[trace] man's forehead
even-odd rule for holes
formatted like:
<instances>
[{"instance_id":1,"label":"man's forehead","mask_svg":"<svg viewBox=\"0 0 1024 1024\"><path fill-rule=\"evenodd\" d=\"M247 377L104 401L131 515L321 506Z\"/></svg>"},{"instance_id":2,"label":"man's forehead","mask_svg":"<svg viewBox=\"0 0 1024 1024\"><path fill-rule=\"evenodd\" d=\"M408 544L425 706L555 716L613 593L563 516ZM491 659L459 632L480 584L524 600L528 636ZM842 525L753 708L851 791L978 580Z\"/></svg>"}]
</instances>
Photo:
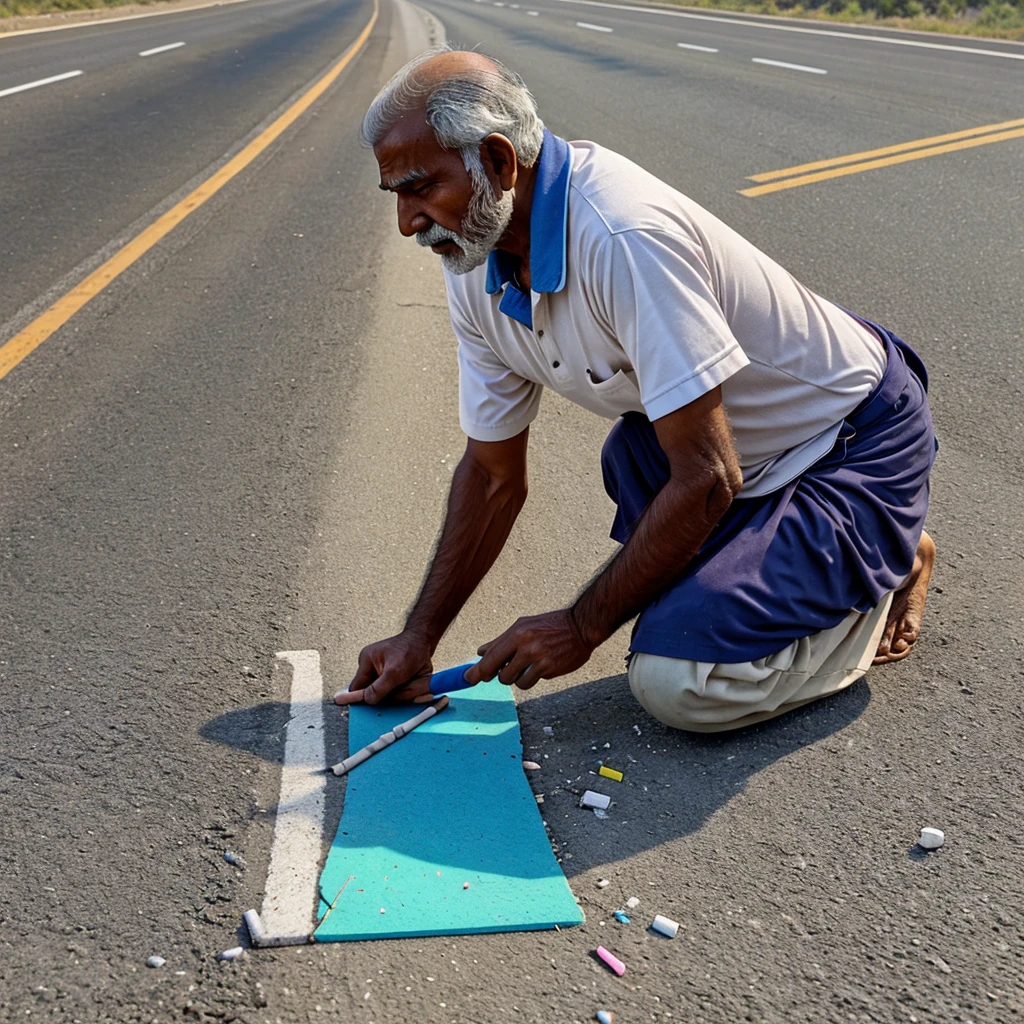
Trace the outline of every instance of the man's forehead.
<instances>
[{"instance_id":1,"label":"man's forehead","mask_svg":"<svg viewBox=\"0 0 1024 1024\"><path fill-rule=\"evenodd\" d=\"M426 123L424 111L420 110L405 113L384 134L374 147L374 152L383 174L386 170L390 178L414 166L420 166L429 160L438 158L445 152L437 141L432 128Z\"/></svg>"}]
</instances>

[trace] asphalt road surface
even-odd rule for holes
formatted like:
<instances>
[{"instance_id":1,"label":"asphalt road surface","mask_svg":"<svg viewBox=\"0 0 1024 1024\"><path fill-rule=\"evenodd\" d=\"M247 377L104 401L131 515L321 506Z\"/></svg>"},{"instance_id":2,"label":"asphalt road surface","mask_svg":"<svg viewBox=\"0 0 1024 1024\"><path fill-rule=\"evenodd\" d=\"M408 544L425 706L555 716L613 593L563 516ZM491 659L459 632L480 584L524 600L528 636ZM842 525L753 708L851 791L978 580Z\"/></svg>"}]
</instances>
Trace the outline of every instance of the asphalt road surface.
<instances>
[{"instance_id":1,"label":"asphalt road surface","mask_svg":"<svg viewBox=\"0 0 1024 1024\"><path fill-rule=\"evenodd\" d=\"M643 1022L1010 1022L1024 1015L1022 868L1022 400L1024 140L1004 123L1024 120L1024 48L1010 44L568 0L515 4L459 0L384 0L368 40L324 95L268 148L0 380L0 1020L84 1021L584 1022L606 1007L620 1024ZM252 950L224 965L214 954L243 940L241 912L261 902L271 845L290 688L274 652L319 649L327 696L348 682L359 647L399 628L434 538L453 463L460 456L454 351L435 257L400 238L356 129L364 106L404 59L442 33L501 58L525 75L552 130L618 148L710 208L820 292L896 330L925 356L940 443L929 526L940 550L922 640L908 661L875 670L841 696L732 737L696 738L665 730L634 705L622 669L626 635L610 640L582 671L519 695L523 736L550 835L588 923L558 932ZM234 5L0 40L0 344L18 335L81 280L233 158L345 52L373 16L371 0L250 0ZM463 660L517 616L564 605L612 549L597 457L607 424L550 396L532 433L532 496L506 552L438 653L439 666ZM843 157L857 172L752 196L750 176ZM600 756L627 768L606 821L575 806ZM345 753L344 712L328 709L328 760ZM925 856L913 845L924 824L946 831L945 848ZM619 980L591 957L599 942L615 950L629 968ZM682 922L672 942L644 929L655 912ZM642 900L630 927L610 918L631 894ZM880 150L918 157L866 169ZM327 842L340 809L340 786L329 794Z\"/></svg>"}]
</instances>

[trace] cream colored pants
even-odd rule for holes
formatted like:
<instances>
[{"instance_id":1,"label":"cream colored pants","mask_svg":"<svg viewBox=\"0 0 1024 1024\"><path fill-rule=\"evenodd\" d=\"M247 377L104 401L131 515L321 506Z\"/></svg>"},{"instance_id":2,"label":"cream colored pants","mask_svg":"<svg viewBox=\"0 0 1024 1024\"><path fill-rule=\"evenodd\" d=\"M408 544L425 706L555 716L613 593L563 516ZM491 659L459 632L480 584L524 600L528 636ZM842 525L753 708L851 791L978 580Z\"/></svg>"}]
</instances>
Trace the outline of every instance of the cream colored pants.
<instances>
[{"instance_id":1,"label":"cream colored pants","mask_svg":"<svg viewBox=\"0 0 1024 1024\"><path fill-rule=\"evenodd\" d=\"M635 698L653 716L670 727L691 731L712 732L741 728L778 715L814 700L841 691L866 673L877 651L892 598L889 593L873 611L865 613L852 612L836 627L798 640L774 655L744 663L707 663L640 653L631 655L628 672L630 685Z\"/></svg>"}]
</instances>

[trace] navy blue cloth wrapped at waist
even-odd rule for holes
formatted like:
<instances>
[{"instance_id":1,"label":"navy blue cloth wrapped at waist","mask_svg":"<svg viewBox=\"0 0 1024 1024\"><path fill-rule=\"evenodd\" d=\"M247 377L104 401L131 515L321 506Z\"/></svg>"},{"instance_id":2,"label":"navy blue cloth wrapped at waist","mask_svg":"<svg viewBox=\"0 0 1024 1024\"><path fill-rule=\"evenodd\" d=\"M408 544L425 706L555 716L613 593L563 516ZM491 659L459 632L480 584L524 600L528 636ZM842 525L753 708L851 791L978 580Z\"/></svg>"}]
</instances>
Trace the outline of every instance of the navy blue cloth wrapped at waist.
<instances>
[{"instance_id":1,"label":"navy blue cloth wrapped at waist","mask_svg":"<svg viewBox=\"0 0 1024 1024\"><path fill-rule=\"evenodd\" d=\"M853 610L867 612L904 581L912 568L928 505L929 474L937 449L927 399L927 373L918 355L891 332L872 324L887 345L888 365L880 382L843 424L834 448L793 482L765 496L734 501L694 559L675 582L644 610L633 629L632 651L707 662L746 662L771 655L798 639L837 625ZM649 420L631 412L613 426L602 452L605 487L618 506L611 537L624 543L644 510L668 478L668 462Z\"/></svg>"}]
</instances>

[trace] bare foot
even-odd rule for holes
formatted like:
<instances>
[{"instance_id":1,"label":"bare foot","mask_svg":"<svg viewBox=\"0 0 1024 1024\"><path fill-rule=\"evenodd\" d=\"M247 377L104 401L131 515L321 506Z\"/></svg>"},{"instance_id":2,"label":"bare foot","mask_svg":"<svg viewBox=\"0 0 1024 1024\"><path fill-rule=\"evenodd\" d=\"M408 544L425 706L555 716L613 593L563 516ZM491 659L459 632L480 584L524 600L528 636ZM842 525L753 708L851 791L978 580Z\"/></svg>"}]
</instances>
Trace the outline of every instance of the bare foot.
<instances>
[{"instance_id":1,"label":"bare foot","mask_svg":"<svg viewBox=\"0 0 1024 1024\"><path fill-rule=\"evenodd\" d=\"M900 660L909 654L919 635L926 601L928 585L934 564L936 552L935 544L927 533L923 533L918 547L912 572L901 589L894 594L884 631L873 664L879 664Z\"/></svg>"}]
</instances>

